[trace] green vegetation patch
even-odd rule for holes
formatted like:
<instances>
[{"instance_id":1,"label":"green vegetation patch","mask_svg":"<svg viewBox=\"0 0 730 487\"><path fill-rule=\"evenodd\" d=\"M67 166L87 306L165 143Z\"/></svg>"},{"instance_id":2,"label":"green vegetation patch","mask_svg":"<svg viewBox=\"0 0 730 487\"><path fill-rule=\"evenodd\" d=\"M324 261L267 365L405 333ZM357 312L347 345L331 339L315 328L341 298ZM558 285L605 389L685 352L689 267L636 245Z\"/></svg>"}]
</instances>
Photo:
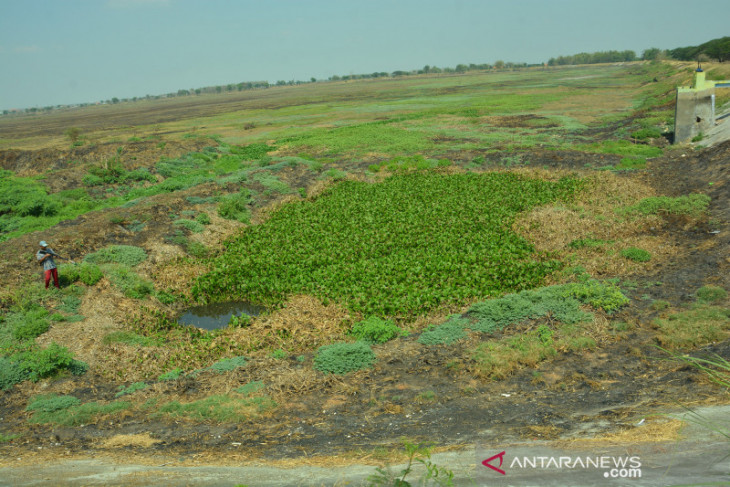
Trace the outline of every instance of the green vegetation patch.
<instances>
[{"instance_id":1,"label":"green vegetation patch","mask_svg":"<svg viewBox=\"0 0 730 487\"><path fill-rule=\"evenodd\" d=\"M103 273L98 265L88 262L83 262L79 264L70 264L64 265L59 268L59 278L66 283L82 282L84 284L88 286L93 286L103 277Z\"/></svg>"},{"instance_id":2,"label":"green vegetation patch","mask_svg":"<svg viewBox=\"0 0 730 487\"><path fill-rule=\"evenodd\" d=\"M352 325L351 334L358 339L373 343L384 343L397 337L406 335L407 333L396 325L393 321L381 319L375 316L373 316Z\"/></svg>"},{"instance_id":3,"label":"green vegetation patch","mask_svg":"<svg viewBox=\"0 0 730 487\"><path fill-rule=\"evenodd\" d=\"M147 253L142 248L128 245L112 245L101 249L96 252L87 255L84 259L85 262L96 264L121 264L132 267L137 265L144 261L147 257Z\"/></svg>"},{"instance_id":4,"label":"green vegetation patch","mask_svg":"<svg viewBox=\"0 0 730 487\"><path fill-rule=\"evenodd\" d=\"M376 358L369 344L361 341L353 343L339 343L323 346L319 348L314 359L314 368L326 374L332 373L341 375L350 372L370 367L375 362Z\"/></svg>"},{"instance_id":5,"label":"green vegetation patch","mask_svg":"<svg viewBox=\"0 0 730 487\"><path fill-rule=\"evenodd\" d=\"M183 418L195 421L207 421L231 423L245 421L262 413L274 408L278 405L268 396L248 397L240 398L227 395L216 395L188 403L181 403L177 401L170 402L159 408L159 413L174 418Z\"/></svg>"},{"instance_id":6,"label":"green vegetation patch","mask_svg":"<svg viewBox=\"0 0 730 487\"><path fill-rule=\"evenodd\" d=\"M651 260L651 253L645 250L634 247L630 247L625 249L621 250L620 254L624 257L630 260L637 262L647 262Z\"/></svg>"},{"instance_id":7,"label":"green vegetation patch","mask_svg":"<svg viewBox=\"0 0 730 487\"><path fill-rule=\"evenodd\" d=\"M422 332L417 341L424 345L439 345L443 344L448 345L466 337L465 329L469 324L469 320L456 316L449 319L444 323L436 326L432 325Z\"/></svg>"},{"instance_id":8,"label":"green vegetation patch","mask_svg":"<svg viewBox=\"0 0 730 487\"><path fill-rule=\"evenodd\" d=\"M126 296L135 299L142 299L154 293L154 286L152 282L144 279L126 265L121 265L107 264L102 267L112 284L116 287Z\"/></svg>"},{"instance_id":9,"label":"green vegetation patch","mask_svg":"<svg viewBox=\"0 0 730 487\"><path fill-rule=\"evenodd\" d=\"M635 205L627 208L626 211L630 213L637 213L643 215L670 214L677 215L686 215L696 217L700 216L706 212L710 202L710 197L703 194L693 194L689 195L676 197L667 197L665 196L645 198Z\"/></svg>"},{"instance_id":10,"label":"green vegetation patch","mask_svg":"<svg viewBox=\"0 0 730 487\"><path fill-rule=\"evenodd\" d=\"M706 285L697 290L696 295L698 301L704 303L715 303L723 301L727 299L728 293L724 288L718 286L710 285Z\"/></svg>"},{"instance_id":11,"label":"green vegetation patch","mask_svg":"<svg viewBox=\"0 0 730 487\"><path fill-rule=\"evenodd\" d=\"M532 244L511 230L512 224L519 213L554 200L570 198L581 186L580 180L567 178L552 182L505 173L443 175L431 171L395 175L378 184L349 181L341 182L313 201L292 202L278 210L265 223L252 227L227 242L225 253L209 261L213 270L198 279L193 288L194 297L208 301L239 299L275 308L292 294L311 294L323 300L333 300L367 316L407 318L425 313L445 303L460 303L510 290L519 290L537 286L547 274L561 267L561 263L535 251Z\"/></svg>"},{"instance_id":12,"label":"green vegetation patch","mask_svg":"<svg viewBox=\"0 0 730 487\"><path fill-rule=\"evenodd\" d=\"M49 423L61 426L77 426L93 422L97 417L116 413L131 407L131 403L118 401L107 404L102 404L95 402L81 404L79 400L72 396L41 396L34 398L29 404L26 410L34 412L29 421L30 423L43 424Z\"/></svg>"},{"instance_id":13,"label":"green vegetation patch","mask_svg":"<svg viewBox=\"0 0 730 487\"><path fill-rule=\"evenodd\" d=\"M665 318L658 318L652 323L658 332L657 341L663 346L671 349L678 348L698 347L725 339L730 329L730 309L703 304L699 304L688 310L672 314Z\"/></svg>"}]
</instances>

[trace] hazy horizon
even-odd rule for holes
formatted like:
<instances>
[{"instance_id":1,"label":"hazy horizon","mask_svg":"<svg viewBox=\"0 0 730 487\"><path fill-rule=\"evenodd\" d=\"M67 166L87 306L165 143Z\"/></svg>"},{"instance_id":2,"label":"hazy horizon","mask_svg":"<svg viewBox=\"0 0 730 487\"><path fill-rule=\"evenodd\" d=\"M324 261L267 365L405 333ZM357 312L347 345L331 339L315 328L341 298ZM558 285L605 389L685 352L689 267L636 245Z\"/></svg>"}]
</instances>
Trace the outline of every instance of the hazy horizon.
<instances>
[{"instance_id":1,"label":"hazy horizon","mask_svg":"<svg viewBox=\"0 0 730 487\"><path fill-rule=\"evenodd\" d=\"M610 3L591 0L521 0L509 3L486 0L401 0L340 1L328 0L255 2L248 0L85 0L20 2L0 0L0 62L4 66L0 82L0 110L52 106L156 95L188 89L250 81L327 79L332 76L419 69L424 66L453 67L459 64L492 64L496 61L537 64L562 55L611 50L633 50L639 55L647 48L670 49L699 44L728 34L726 20L730 15L730 1L712 0L702 3L704 16L693 20L685 2L674 0L618 0Z\"/></svg>"}]
</instances>

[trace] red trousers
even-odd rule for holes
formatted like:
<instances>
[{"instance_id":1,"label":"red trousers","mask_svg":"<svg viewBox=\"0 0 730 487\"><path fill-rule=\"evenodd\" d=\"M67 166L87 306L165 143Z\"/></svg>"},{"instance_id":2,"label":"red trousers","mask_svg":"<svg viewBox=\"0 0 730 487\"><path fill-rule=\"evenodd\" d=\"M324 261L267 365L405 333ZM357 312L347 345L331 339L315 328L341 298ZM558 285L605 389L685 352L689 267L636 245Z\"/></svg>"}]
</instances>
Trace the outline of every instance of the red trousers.
<instances>
[{"instance_id":1,"label":"red trousers","mask_svg":"<svg viewBox=\"0 0 730 487\"><path fill-rule=\"evenodd\" d=\"M55 287L59 288L60 290L59 279L57 269L58 268L54 268L45 271L45 288L48 288L51 277L53 277Z\"/></svg>"}]
</instances>

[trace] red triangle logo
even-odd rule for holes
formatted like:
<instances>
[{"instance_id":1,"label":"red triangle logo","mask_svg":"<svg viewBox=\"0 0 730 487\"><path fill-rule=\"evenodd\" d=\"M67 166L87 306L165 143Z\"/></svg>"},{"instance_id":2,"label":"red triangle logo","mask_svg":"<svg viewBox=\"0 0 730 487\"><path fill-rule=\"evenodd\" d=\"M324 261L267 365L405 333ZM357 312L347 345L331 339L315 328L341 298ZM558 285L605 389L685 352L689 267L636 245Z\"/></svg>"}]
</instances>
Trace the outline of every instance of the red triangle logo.
<instances>
[{"instance_id":1,"label":"red triangle logo","mask_svg":"<svg viewBox=\"0 0 730 487\"><path fill-rule=\"evenodd\" d=\"M505 471L489 463L499 457L499 467L502 467L503 463L503 458L507 451L503 451L483 461L482 464L487 467L503 475L507 475Z\"/></svg>"}]
</instances>

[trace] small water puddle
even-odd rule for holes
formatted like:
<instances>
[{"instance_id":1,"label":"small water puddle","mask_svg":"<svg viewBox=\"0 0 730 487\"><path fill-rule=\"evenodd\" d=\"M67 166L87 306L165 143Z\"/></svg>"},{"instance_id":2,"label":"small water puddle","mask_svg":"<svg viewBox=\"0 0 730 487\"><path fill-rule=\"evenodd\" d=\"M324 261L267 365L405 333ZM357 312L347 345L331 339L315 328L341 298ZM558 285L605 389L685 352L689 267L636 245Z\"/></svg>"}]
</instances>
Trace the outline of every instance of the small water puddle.
<instances>
[{"instance_id":1,"label":"small water puddle","mask_svg":"<svg viewBox=\"0 0 730 487\"><path fill-rule=\"evenodd\" d=\"M230 321L233 316L239 317L243 315L257 316L266 310L264 307L258 306L245 302L223 302L193 307L188 309L177 321L182 325L189 325L208 330L213 330L227 327Z\"/></svg>"}]
</instances>

